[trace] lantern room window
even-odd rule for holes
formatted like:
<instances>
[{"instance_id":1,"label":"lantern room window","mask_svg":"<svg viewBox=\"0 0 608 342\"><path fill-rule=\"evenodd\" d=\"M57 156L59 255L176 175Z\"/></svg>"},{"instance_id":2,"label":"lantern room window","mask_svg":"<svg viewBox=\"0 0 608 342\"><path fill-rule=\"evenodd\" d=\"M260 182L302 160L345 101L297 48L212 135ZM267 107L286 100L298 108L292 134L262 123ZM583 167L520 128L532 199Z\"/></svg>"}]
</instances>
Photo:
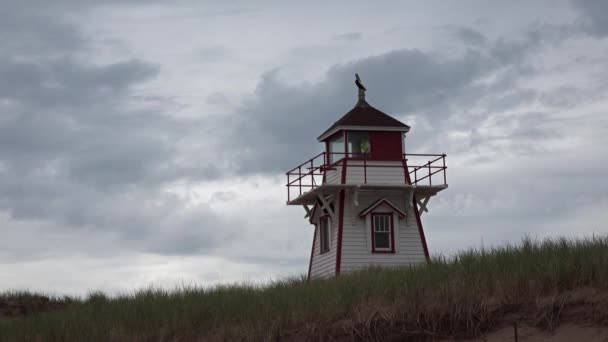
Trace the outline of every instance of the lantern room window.
<instances>
[{"instance_id":1,"label":"lantern room window","mask_svg":"<svg viewBox=\"0 0 608 342\"><path fill-rule=\"evenodd\" d=\"M347 133L349 158L365 158L369 156L371 152L370 136L369 132L357 131L350 131Z\"/></svg>"},{"instance_id":2,"label":"lantern room window","mask_svg":"<svg viewBox=\"0 0 608 342\"><path fill-rule=\"evenodd\" d=\"M330 248L330 220L329 216L324 216L320 218L319 225L319 230L320 254L322 254L328 252Z\"/></svg>"},{"instance_id":3,"label":"lantern room window","mask_svg":"<svg viewBox=\"0 0 608 342\"><path fill-rule=\"evenodd\" d=\"M393 239L394 235L393 230L393 215L389 213L385 214L372 214L372 238L373 252L394 252L394 243Z\"/></svg>"},{"instance_id":4,"label":"lantern room window","mask_svg":"<svg viewBox=\"0 0 608 342\"><path fill-rule=\"evenodd\" d=\"M337 161L345 157L345 150L344 135L342 134L338 134L340 135L333 139L329 142L329 160L330 164L332 164Z\"/></svg>"}]
</instances>

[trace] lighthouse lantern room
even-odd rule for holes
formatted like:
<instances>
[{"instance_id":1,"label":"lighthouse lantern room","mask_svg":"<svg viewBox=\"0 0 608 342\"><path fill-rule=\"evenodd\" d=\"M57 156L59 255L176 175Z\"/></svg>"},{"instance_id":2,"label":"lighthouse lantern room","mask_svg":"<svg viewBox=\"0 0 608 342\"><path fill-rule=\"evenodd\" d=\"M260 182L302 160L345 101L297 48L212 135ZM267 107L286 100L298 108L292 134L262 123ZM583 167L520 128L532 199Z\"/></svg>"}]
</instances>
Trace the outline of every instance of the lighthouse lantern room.
<instances>
[{"instance_id":1,"label":"lighthouse lantern room","mask_svg":"<svg viewBox=\"0 0 608 342\"><path fill-rule=\"evenodd\" d=\"M326 145L324 151L287 172L287 205L302 205L306 213L305 218L315 227L308 273L309 278L327 277L372 266L402 266L428 262L429 254L420 215L428 210L429 199L447 188L445 154L405 154L405 134L410 130L409 126L369 105L365 98L366 89L357 74L355 84L358 88L358 101L353 108L317 138Z\"/></svg>"}]
</instances>

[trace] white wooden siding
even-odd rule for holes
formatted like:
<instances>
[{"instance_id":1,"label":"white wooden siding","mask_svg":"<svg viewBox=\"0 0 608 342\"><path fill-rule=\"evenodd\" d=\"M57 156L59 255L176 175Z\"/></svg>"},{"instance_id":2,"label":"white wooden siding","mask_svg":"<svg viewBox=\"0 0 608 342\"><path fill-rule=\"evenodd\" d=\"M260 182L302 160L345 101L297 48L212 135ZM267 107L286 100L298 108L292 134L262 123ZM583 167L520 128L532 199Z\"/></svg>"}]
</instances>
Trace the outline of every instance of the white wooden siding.
<instances>
[{"instance_id":1,"label":"white wooden siding","mask_svg":"<svg viewBox=\"0 0 608 342\"><path fill-rule=\"evenodd\" d=\"M345 184L397 184L401 185L405 183L405 176L402 161L378 161L372 160L364 162L361 160L348 160L347 165ZM341 184L342 164L340 161L333 169L326 172L325 184Z\"/></svg>"},{"instance_id":2,"label":"white wooden siding","mask_svg":"<svg viewBox=\"0 0 608 342\"><path fill-rule=\"evenodd\" d=\"M405 179L403 164L401 161L366 161L364 166L364 162L360 160L349 160L347 166L345 184L360 184L364 183L371 184L405 184Z\"/></svg>"},{"instance_id":3,"label":"white wooden siding","mask_svg":"<svg viewBox=\"0 0 608 342\"><path fill-rule=\"evenodd\" d=\"M347 192L345 197L342 251L341 271L346 272L373 266L401 266L422 263L426 260L416 218L413 209L410 205L406 205L407 200L406 193L395 191L359 191L359 206L353 207L352 194ZM364 218L359 217L358 213L382 197L387 199L406 214L406 218L399 218L397 214L393 216L395 227L394 237L395 241L395 253L371 253L371 227L369 223L369 214ZM388 206L380 205L373 212L384 212L391 211Z\"/></svg>"},{"instance_id":4,"label":"white wooden siding","mask_svg":"<svg viewBox=\"0 0 608 342\"><path fill-rule=\"evenodd\" d=\"M340 166L336 165L334 170L328 170L326 173L325 183L328 184L341 184L342 167L340 163Z\"/></svg>"}]
</instances>

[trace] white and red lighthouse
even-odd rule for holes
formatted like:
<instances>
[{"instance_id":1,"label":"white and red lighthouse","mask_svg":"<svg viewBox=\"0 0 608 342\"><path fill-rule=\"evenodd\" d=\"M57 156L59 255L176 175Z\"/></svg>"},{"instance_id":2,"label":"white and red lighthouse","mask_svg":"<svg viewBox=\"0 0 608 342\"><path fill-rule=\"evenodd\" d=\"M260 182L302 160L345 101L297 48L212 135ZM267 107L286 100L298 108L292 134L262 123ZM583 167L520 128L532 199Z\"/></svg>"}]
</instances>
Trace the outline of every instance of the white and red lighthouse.
<instances>
[{"instance_id":1,"label":"white and red lighthouse","mask_svg":"<svg viewBox=\"0 0 608 342\"><path fill-rule=\"evenodd\" d=\"M309 277L325 277L373 266L403 266L426 262L429 254L420 216L426 211L430 197L447 188L445 154L405 154L405 136L410 127L366 103L365 89L357 75L356 83L359 88L359 98L354 108L347 113L317 138L325 144L325 151L287 172L288 205L302 205L306 211L306 217L315 228L308 273Z\"/></svg>"}]
</instances>

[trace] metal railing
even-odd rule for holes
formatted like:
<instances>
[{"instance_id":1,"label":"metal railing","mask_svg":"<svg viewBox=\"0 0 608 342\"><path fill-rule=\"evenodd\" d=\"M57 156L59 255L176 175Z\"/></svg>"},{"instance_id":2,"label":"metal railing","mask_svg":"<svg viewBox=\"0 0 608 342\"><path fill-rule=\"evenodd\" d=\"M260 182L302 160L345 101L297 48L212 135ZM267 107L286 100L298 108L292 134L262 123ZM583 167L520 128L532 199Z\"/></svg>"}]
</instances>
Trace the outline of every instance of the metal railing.
<instances>
[{"instance_id":1,"label":"metal railing","mask_svg":"<svg viewBox=\"0 0 608 342\"><path fill-rule=\"evenodd\" d=\"M363 168L363 184L368 184L368 177L370 169L395 168L400 168L404 170L404 184L431 185L447 185L445 154L403 154L401 160L381 160L367 153L354 153L336 152L330 153L322 152L290 170L286 172L287 182L288 201L301 195L323 184L329 171L336 171L344 165L348 168ZM410 166L410 162L416 163ZM402 163L393 163L398 161Z\"/></svg>"}]
</instances>

